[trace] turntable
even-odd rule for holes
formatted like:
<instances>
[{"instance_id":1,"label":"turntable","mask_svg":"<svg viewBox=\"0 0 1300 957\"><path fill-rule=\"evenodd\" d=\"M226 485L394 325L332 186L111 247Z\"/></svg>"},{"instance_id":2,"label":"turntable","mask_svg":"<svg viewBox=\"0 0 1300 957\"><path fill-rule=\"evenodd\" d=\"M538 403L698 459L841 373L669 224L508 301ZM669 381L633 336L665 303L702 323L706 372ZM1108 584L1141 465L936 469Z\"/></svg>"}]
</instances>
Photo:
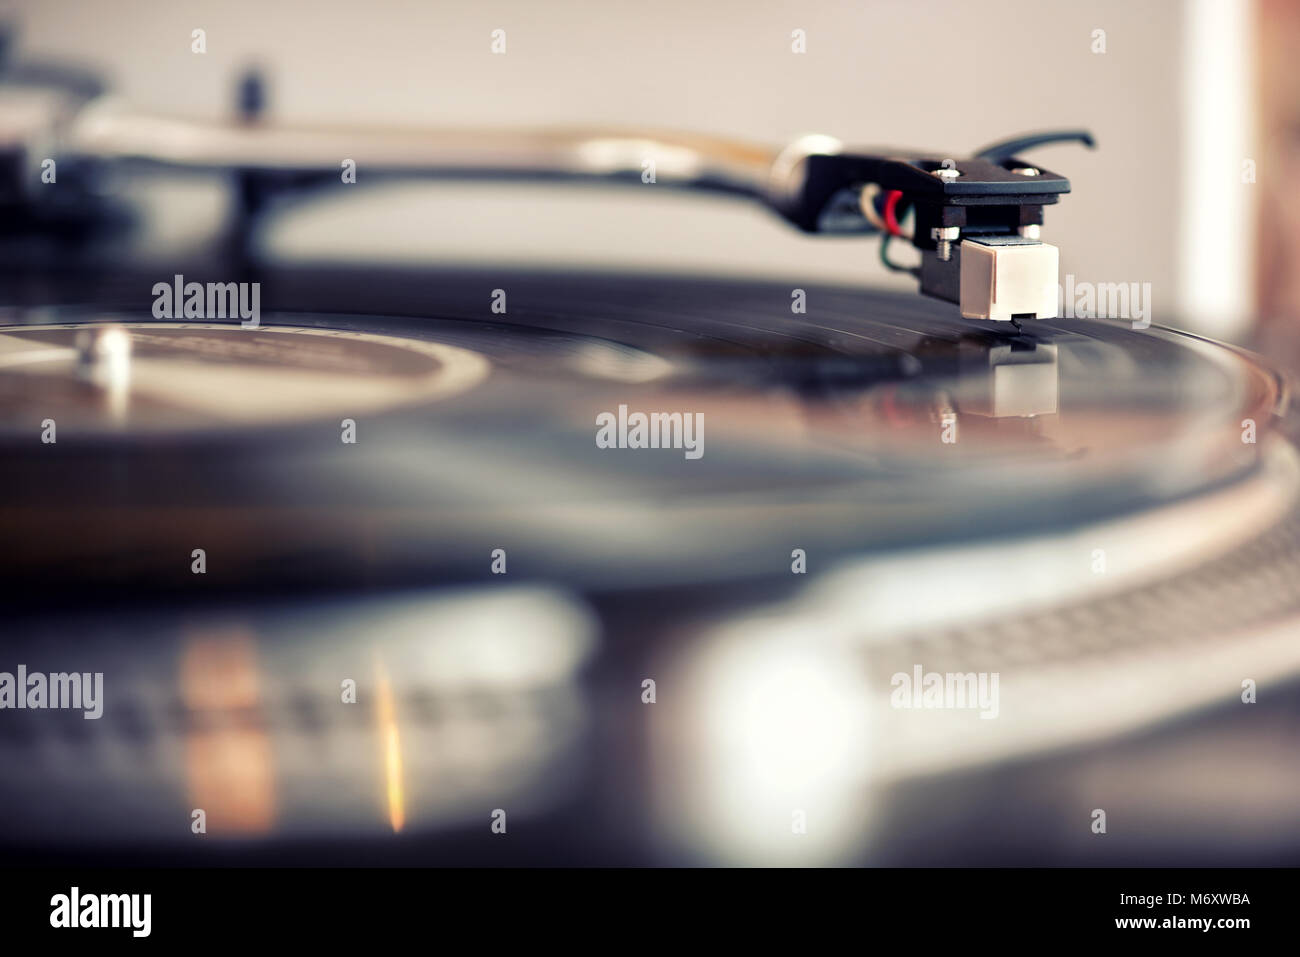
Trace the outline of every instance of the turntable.
<instances>
[{"instance_id":1,"label":"turntable","mask_svg":"<svg viewBox=\"0 0 1300 957\"><path fill-rule=\"evenodd\" d=\"M1057 316L1057 249L1043 241L1044 210L1069 191L1069 181L1025 157L1043 142L1092 140L1079 130L1016 138L961 156L849 148L823 135L779 149L641 131L372 131L281 128L259 116L260 84L246 79L239 118L218 125L135 113L106 98L88 78L11 63L6 78L3 274L0 284L0 570L7 592L3 671L103 675L103 717L15 706L0 721L2 844L13 857L203 862L630 862L1075 863L1249 859L1297 852L1300 829L1278 793L1259 793L1246 813L1203 777L1149 773L1162 748L1204 748L1243 775L1274 763L1282 685L1300 670L1294 632L1300 612L1300 475L1285 377L1257 356L1163 326ZM736 280L518 268L286 264L259 256L259 232L283 204L346 182L400 177L659 184L759 201L808 234L858 234L918 280L918 294ZM230 178L231 216L200 256L138 256L132 206L108 184L165 170ZM1186 816L1234 814L1241 828L1200 833ZM1099 844L1087 825L1093 808L1108 808L1114 839Z\"/></svg>"}]
</instances>

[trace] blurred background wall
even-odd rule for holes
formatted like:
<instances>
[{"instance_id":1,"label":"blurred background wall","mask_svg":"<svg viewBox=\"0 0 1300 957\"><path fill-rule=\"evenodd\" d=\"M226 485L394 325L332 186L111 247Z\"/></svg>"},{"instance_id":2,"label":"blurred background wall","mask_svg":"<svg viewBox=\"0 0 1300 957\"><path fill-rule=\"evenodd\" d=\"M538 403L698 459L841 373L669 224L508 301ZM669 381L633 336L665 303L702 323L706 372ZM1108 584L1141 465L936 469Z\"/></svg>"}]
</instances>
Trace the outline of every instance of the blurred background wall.
<instances>
[{"instance_id":1,"label":"blurred background wall","mask_svg":"<svg viewBox=\"0 0 1300 957\"><path fill-rule=\"evenodd\" d=\"M1273 339L1291 343L1296 338L1291 331L1300 325L1300 231L1300 68L1300 4L1294 0L1260 0L1258 72L1260 111L1258 152L1260 160L1258 303L1261 316L1278 334Z\"/></svg>"},{"instance_id":2,"label":"blurred background wall","mask_svg":"<svg viewBox=\"0 0 1300 957\"><path fill-rule=\"evenodd\" d=\"M218 115L230 108L238 71L259 64L270 80L270 116L336 124L603 124L678 128L779 143L814 130L853 144L916 147L955 157L1014 132L1084 126L1097 133L1099 150L1059 145L1034 154L1044 165L1070 176L1075 191L1049 212L1043 238L1062 247L1062 271L1091 282L1150 282L1155 321L1188 323L1216 335L1236 336L1255 304L1253 194L1238 172L1250 151L1255 4L1236 0L1092 0L1086 3L1045 3L1038 0L830 0L818 3L669 0L640 4L588 0L447 2L407 0L1 0L0 15L17 27L24 56L62 57L102 70L114 90L143 106L187 114ZM461 184L352 191L289 216L271 235L275 250L291 256L566 262L787 277L795 284L829 279L911 287L911 280L883 272L871 242L800 237L765 212L723 199L701 199L648 189L619 192ZM177 240L205 214L201 199L173 196L157 210ZM207 54L190 52L193 28L207 30ZM494 29L506 30L506 55L489 50ZM806 30L807 53L791 52L795 29Z\"/></svg>"}]
</instances>

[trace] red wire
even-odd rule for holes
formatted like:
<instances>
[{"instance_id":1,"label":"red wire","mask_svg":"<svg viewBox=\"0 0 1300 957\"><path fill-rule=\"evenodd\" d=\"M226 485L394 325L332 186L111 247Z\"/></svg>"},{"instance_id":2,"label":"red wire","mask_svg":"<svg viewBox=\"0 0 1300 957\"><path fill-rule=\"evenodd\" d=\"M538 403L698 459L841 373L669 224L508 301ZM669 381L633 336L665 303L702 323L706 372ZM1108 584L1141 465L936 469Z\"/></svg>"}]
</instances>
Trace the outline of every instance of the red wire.
<instances>
[{"instance_id":1,"label":"red wire","mask_svg":"<svg viewBox=\"0 0 1300 957\"><path fill-rule=\"evenodd\" d=\"M883 219L890 236L901 236L902 232L896 218L896 207L903 193L898 190L889 190L886 195L883 211Z\"/></svg>"}]
</instances>

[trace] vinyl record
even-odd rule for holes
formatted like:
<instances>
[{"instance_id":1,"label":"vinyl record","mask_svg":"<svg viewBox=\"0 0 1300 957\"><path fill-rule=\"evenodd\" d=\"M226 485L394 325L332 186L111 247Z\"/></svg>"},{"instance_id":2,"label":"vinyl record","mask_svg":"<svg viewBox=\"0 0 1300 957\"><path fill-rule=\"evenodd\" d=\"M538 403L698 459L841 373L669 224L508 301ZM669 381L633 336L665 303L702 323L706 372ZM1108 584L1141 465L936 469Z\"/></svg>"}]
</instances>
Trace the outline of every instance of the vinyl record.
<instances>
[{"instance_id":1,"label":"vinyl record","mask_svg":"<svg viewBox=\"0 0 1300 957\"><path fill-rule=\"evenodd\" d=\"M11 462L0 517L12 541L5 577L50 580L52 562L81 581L105 584L123 576L164 586L184 584L186 542L211 541L226 558L214 579L346 580L354 575L478 577L484 551L508 542L522 574L602 587L776 574L801 540L830 557L1049 527L1065 508L1075 521L1098 520L1196 495L1260 473L1259 448L1240 441L1243 419L1267 433L1283 394L1275 376L1242 355L1181 334L1096 321L1039 321L1018 332L1003 324L962 322L942 306L882 293L813 288L808 314L793 314L782 287L605 276L513 277L506 313L493 314L488 277L463 273L364 283L375 314L352 313L344 278L288 274L263 286L332 310L264 311L255 330L230 322L161 321L113 303L15 311L0 332L1 427Z\"/></svg>"}]
</instances>

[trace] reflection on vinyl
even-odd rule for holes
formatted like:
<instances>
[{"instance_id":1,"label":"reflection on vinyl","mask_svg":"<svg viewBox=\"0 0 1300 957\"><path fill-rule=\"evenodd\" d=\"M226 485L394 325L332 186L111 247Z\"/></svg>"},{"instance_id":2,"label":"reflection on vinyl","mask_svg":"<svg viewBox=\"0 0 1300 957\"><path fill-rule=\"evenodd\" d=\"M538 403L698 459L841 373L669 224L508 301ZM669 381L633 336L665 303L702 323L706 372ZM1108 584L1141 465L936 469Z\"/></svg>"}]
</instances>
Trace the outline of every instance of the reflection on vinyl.
<instances>
[{"instance_id":1,"label":"reflection on vinyl","mask_svg":"<svg viewBox=\"0 0 1300 957\"><path fill-rule=\"evenodd\" d=\"M565 853L589 861L864 862L926 852L906 789L943 774L980 799L959 776L1052 756L1231 699L1224 669L1262 680L1300 667L1288 630L1299 612L1298 458L1287 435L1285 384L1251 356L1176 332L1104 321L972 322L917 298L833 288L810 289L808 315L791 315L784 287L609 275L512 277L504 313L487 306L497 278L469 272L345 274L283 269L256 326L154 318L108 287L58 306L14 306L0 329L3 573L10 590L10 653L34 672L68 661L103 676L112 720L6 721L0 748L29 772L4 784L6 845L131 848L159 859L204 859L170 823L203 808L209 835L256 861L292 850L298 859L333 860L347 842L400 833L383 859L416 860L431 851L472 862L481 811L502 805L571 842ZM899 717L896 676L933 673L997 676L987 708ZM794 806L818 817L817 839L791 845L778 822ZM49 614L68 586L106 610ZM634 826L582 826L613 800ZM1158 816L1135 797L1151 846L1167 848ZM510 846L518 861L553 859L526 839ZM653 721L639 695L652 685L662 697ZM1047 830L1049 817L1026 812L1021 826Z\"/></svg>"}]
</instances>

